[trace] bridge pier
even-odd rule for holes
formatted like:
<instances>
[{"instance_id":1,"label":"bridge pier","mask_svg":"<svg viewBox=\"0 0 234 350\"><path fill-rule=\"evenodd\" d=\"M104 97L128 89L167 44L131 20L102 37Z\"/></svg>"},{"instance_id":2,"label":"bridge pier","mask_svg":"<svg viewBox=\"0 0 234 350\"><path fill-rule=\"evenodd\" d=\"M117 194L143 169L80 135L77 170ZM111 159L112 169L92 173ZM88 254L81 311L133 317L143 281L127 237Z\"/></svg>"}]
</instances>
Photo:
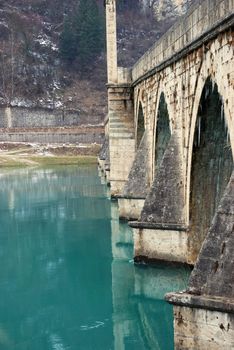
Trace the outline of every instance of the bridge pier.
<instances>
[{"instance_id":1,"label":"bridge pier","mask_svg":"<svg viewBox=\"0 0 234 350\"><path fill-rule=\"evenodd\" d=\"M109 139L107 134L106 134L104 142L98 156L98 164L101 171L106 175L106 169L108 156L109 150Z\"/></svg>"},{"instance_id":2,"label":"bridge pier","mask_svg":"<svg viewBox=\"0 0 234 350\"><path fill-rule=\"evenodd\" d=\"M116 6L116 0L105 0L106 12L106 24L107 46L107 64L108 82L107 86L108 92L108 109L109 131L109 178L111 189L111 194L113 197L117 197L121 195L129 174L135 155L134 121L134 114L133 91L131 85L131 75L130 70L118 67L117 62L117 49Z\"/></svg>"},{"instance_id":3,"label":"bridge pier","mask_svg":"<svg viewBox=\"0 0 234 350\"><path fill-rule=\"evenodd\" d=\"M132 91L128 83L121 83L121 79L119 78L120 83L114 85L112 84L108 85L109 118L109 131L110 153L110 173L111 195L114 197L118 197L122 195L124 186L127 181L130 170L135 157L134 119L133 104L132 95Z\"/></svg>"},{"instance_id":4,"label":"bridge pier","mask_svg":"<svg viewBox=\"0 0 234 350\"><path fill-rule=\"evenodd\" d=\"M234 348L234 291L233 287L234 273L234 256L233 252L234 242L234 171L229 183L203 246L197 262L191 276L188 291L181 293L171 293L166 296L167 301L174 305L174 328L175 350L187 350L194 349L204 350L208 349L217 350L221 349L228 350Z\"/></svg>"},{"instance_id":5,"label":"bridge pier","mask_svg":"<svg viewBox=\"0 0 234 350\"><path fill-rule=\"evenodd\" d=\"M187 250L188 252L188 236L187 232L185 228L177 227L167 227L167 225L152 225L149 229L145 228L145 224L143 228L139 228L139 223L137 228L134 228L134 259L136 263L140 262L151 263L159 261L171 262L178 263L188 263ZM134 227L134 223L129 226Z\"/></svg>"},{"instance_id":6,"label":"bridge pier","mask_svg":"<svg viewBox=\"0 0 234 350\"><path fill-rule=\"evenodd\" d=\"M186 224L185 211L184 166L182 160L181 137L180 139L181 132L175 130L170 140L167 148L165 152L153 183L145 201L143 209L139 220L135 222L130 222L130 226L134 228L134 257L136 261L164 260L166 261L188 263L188 228Z\"/></svg>"},{"instance_id":7,"label":"bridge pier","mask_svg":"<svg viewBox=\"0 0 234 350\"><path fill-rule=\"evenodd\" d=\"M144 205L145 199L147 195L149 188L148 160L149 156L148 145L148 135L146 130L143 135L139 146L131 169L128 178L128 180L124 186L122 196L118 200L119 208L119 212L120 218L131 220L139 218Z\"/></svg>"},{"instance_id":8,"label":"bridge pier","mask_svg":"<svg viewBox=\"0 0 234 350\"><path fill-rule=\"evenodd\" d=\"M129 220L135 220L139 218L143 207L144 205L145 199L139 198L127 198L123 196L118 198L119 216L120 219Z\"/></svg>"}]
</instances>

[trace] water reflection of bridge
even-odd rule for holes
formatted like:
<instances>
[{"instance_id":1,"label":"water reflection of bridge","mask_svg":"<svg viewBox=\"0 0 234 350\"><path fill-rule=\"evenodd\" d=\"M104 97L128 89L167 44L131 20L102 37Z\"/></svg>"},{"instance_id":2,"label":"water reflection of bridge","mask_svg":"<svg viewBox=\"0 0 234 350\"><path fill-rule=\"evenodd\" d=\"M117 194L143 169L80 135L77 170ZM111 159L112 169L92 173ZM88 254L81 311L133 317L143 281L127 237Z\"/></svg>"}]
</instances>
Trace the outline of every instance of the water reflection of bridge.
<instances>
[{"instance_id":1,"label":"water reflection of bridge","mask_svg":"<svg viewBox=\"0 0 234 350\"><path fill-rule=\"evenodd\" d=\"M185 288L188 280L189 269L163 265L152 267L141 265L134 265L132 261L133 247L133 242L132 233L127 224L119 221L117 204L113 202L111 206L112 249L113 258L112 267L113 313L113 327L115 346L115 350L134 349L158 349L165 350L173 349L173 312L171 307L164 302L164 294L171 290L177 291Z\"/></svg>"}]
</instances>

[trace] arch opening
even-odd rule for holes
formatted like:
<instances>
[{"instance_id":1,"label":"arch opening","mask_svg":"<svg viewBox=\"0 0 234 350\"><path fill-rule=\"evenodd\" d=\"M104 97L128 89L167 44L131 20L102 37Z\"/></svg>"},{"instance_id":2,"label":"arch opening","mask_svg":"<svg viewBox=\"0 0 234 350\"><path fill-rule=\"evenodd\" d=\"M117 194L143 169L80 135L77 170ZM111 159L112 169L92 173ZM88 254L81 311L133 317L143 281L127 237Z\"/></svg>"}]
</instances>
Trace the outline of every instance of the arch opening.
<instances>
[{"instance_id":1,"label":"arch opening","mask_svg":"<svg viewBox=\"0 0 234 350\"><path fill-rule=\"evenodd\" d=\"M222 196L229 181L233 167L233 162L231 146L229 138L228 130L224 113L223 102L218 90L218 86L209 77L204 86L202 93L198 110L193 143L190 188L190 205L189 209L190 229L189 241L190 251L190 259L195 262L212 221Z\"/></svg>"},{"instance_id":2,"label":"arch opening","mask_svg":"<svg viewBox=\"0 0 234 350\"><path fill-rule=\"evenodd\" d=\"M145 131L145 126L144 115L142 105L140 102L139 107L138 113L137 126L137 139L136 137L137 143L136 142L137 149L138 149L140 145L141 141Z\"/></svg>"},{"instance_id":3,"label":"arch opening","mask_svg":"<svg viewBox=\"0 0 234 350\"><path fill-rule=\"evenodd\" d=\"M164 93L161 93L160 97L158 110L157 117L157 122L155 136L155 144L154 159L155 175L157 171L157 170L160 166L162 159L171 137L170 125L169 116L167 105L165 98Z\"/></svg>"}]
</instances>

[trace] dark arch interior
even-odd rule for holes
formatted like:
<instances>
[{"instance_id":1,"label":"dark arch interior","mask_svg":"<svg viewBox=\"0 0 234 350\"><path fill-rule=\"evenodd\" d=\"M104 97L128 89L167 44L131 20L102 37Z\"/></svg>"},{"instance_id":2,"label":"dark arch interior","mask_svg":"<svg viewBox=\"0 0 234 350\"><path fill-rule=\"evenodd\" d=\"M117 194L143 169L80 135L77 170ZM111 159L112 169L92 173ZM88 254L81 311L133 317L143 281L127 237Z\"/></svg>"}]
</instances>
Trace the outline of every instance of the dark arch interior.
<instances>
[{"instance_id":1,"label":"dark arch interior","mask_svg":"<svg viewBox=\"0 0 234 350\"><path fill-rule=\"evenodd\" d=\"M233 167L233 161L231 147L227 127L225 122L225 118L222 99L218 92L218 86L208 79L204 87L201 98L198 112L193 146L190 195L190 225L191 229L190 238L190 246L192 257L195 260L199 252L221 198L229 181Z\"/></svg>"},{"instance_id":2,"label":"dark arch interior","mask_svg":"<svg viewBox=\"0 0 234 350\"><path fill-rule=\"evenodd\" d=\"M143 135L145 131L144 115L143 112L142 104L140 102L138 114L137 135L137 148L138 148L142 139Z\"/></svg>"},{"instance_id":3,"label":"dark arch interior","mask_svg":"<svg viewBox=\"0 0 234 350\"><path fill-rule=\"evenodd\" d=\"M155 169L157 170L159 167L163 157L165 151L168 145L171 135L169 119L169 115L166 102L165 99L164 93L162 93L160 97L160 98L157 117L156 138L155 143Z\"/></svg>"}]
</instances>

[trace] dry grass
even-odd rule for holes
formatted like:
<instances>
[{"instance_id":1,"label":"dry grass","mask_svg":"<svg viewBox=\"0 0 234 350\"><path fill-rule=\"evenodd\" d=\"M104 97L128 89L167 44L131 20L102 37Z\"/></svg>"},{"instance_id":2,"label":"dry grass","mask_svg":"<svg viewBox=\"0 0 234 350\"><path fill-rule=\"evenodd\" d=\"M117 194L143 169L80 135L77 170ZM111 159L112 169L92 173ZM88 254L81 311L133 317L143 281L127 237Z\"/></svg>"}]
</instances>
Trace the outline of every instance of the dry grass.
<instances>
[{"instance_id":1,"label":"dry grass","mask_svg":"<svg viewBox=\"0 0 234 350\"><path fill-rule=\"evenodd\" d=\"M57 165L81 165L96 164L97 159L95 158L97 157L89 156L52 156L48 157L44 156L31 156L27 158L28 157L22 156L17 157L9 156L0 156L0 168L7 168L30 167L40 166Z\"/></svg>"},{"instance_id":2,"label":"dry grass","mask_svg":"<svg viewBox=\"0 0 234 350\"><path fill-rule=\"evenodd\" d=\"M97 160L96 154L97 150L90 149L90 153L83 153L79 154L79 149L74 148L70 147L46 148L45 153L42 151L44 147L38 146L38 148L32 147L25 147L25 145L17 145L17 147L12 147L8 145L0 151L0 168L7 168L30 167L40 166L57 165L80 165L95 164Z\"/></svg>"}]
</instances>

